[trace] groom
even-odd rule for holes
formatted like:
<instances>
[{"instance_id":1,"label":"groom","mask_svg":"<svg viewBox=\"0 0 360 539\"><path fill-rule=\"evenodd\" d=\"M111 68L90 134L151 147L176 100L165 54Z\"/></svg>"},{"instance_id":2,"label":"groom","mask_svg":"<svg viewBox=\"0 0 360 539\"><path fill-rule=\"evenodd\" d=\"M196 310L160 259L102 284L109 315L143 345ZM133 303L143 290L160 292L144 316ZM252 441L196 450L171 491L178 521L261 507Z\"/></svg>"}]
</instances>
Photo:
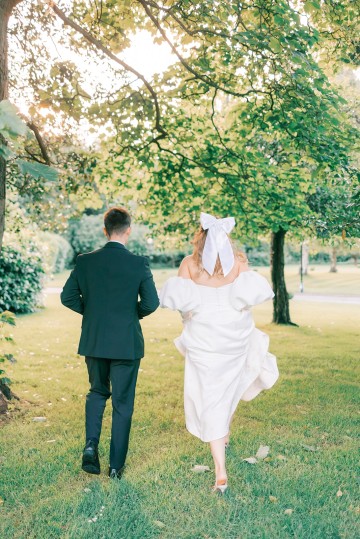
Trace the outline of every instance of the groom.
<instances>
[{"instance_id":1,"label":"groom","mask_svg":"<svg viewBox=\"0 0 360 539\"><path fill-rule=\"evenodd\" d=\"M82 459L82 469L88 473L100 474L100 467L98 449L104 411L107 399L112 395L112 429L111 436L109 478L120 478L123 470L127 453L135 393L135 389L140 360L144 354L144 342L139 320L155 311L160 303L147 259L133 254L125 248L131 231L131 217L125 208L115 207L108 210L104 217L104 233L109 241L103 248L77 257L76 264L61 293L61 304L83 315L81 335L78 353L84 355L89 375L90 390L86 398L86 442Z\"/></svg>"}]
</instances>

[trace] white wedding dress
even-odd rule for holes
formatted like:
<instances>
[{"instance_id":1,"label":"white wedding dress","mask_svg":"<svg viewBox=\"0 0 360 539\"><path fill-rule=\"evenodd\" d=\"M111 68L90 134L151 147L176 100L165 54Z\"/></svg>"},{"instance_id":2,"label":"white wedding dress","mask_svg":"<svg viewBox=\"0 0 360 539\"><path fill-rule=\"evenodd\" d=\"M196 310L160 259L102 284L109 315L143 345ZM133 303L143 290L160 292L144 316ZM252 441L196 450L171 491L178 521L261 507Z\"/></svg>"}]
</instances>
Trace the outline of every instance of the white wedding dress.
<instances>
[{"instance_id":1,"label":"white wedding dress","mask_svg":"<svg viewBox=\"0 0 360 539\"><path fill-rule=\"evenodd\" d=\"M185 358L184 402L186 425L189 432L206 442L224 437L228 434L231 418L240 400L250 401L263 390L272 387L279 375L275 356L268 352L269 339L267 335L255 328L250 307L271 299L274 294L266 279L254 271L244 271L230 284L216 288L198 284L191 280L179 277L170 278L163 287L160 293L160 306L181 311L184 326L182 334L175 341L175 345Z\"/></svg>"}]
</instances>

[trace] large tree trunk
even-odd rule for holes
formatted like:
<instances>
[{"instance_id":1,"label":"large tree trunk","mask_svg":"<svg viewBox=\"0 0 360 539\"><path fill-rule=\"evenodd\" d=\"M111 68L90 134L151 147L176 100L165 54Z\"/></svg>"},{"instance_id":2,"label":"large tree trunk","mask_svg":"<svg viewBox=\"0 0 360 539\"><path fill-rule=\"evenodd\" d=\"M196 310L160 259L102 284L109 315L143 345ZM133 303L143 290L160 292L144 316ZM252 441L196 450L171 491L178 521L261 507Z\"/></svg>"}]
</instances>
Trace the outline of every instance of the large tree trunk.
<instances>
[{"instance_id":1,"label":"large tree trunk","mask_svg":"<svg viewBox=\"0 0 360 539\"><path fill-rule=\"evenodd\" d=\"M8 409L8 402L13 399L19 400L19 397L16 396L7 385L2 383L0 379L0 415L6 413Z\"/></svg>"},{"instance_id":2,"label":"large tree trunk","mask_svg":"<svg viewBox=\"0 0 360 539\"><path fill-rule=\"evenodd\" d=\"M286 287L284 272L284 244L286 231L281 228L277 232L273 232L271 236L270 265L271 263L271 276L273 288L275 295L273 302L273 322L277 324L281 324L296 325L291 322L289 308L289 299Z\"/></svg>"},{"instance_id":3,"label":"large tree trunk","mask_svg":"<svg viewBox=\"0 0 360 539\"><path fill-rule=\"evenodd\" d=\"M7 29L9 17L4 0L2 0L0 4L0 101L7 98L8 92L8 69L7 46ZM5 225L5 211L6 189L6 161L0 154L0 253L1 251ZM5 144L4 138L0 134L0 144Z\"/></svg>"},{"instance_id":4,"label":"large tree trunk","mask_svg":"<svg viewBox=\"0 0 360 539\"><path fill-rule=\"evenodd\" d=\"M7 400L2 393L0 389L0 415L6 413L8 409L8 404Z\"/></svg>"},{"instance_id":5,"label":"large tree trunk","mask_svg":"<svg viewBox=\"0 0 360 539\"><path fill-rule=\"evenodd\" d=\"M1 252L3 239L5 227L5 212L6 190L6 163L3 157L0 155L0 254ZM0 137L0 144L4 144L5 142L1 134Z\"/></svg>"},{"instance_id":6,"label":"large tree trunk","mask_svg":"<svg viewBox=\"0 0 360 539\"><path fill-rule=\"evenodd\" d=\"M7 99L8 95L8 41L7 36L9 19L13 9L21 0L0 0L0 101ZM6 190L6 162L2 156L0 156L0 253L1 251L5 225L5 212ZM6 142L0 134L0 141L3 145Z\"/></svg>"}]
</instances>

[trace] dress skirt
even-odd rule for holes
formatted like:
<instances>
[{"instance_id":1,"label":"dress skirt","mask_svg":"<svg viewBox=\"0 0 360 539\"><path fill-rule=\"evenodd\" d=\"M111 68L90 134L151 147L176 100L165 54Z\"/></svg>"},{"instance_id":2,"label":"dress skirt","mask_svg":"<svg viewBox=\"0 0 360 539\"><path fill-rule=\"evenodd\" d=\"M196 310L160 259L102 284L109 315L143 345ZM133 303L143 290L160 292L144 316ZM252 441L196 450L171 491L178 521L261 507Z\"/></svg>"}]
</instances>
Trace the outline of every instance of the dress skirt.
<instances>
[{"instance_id":1,"label":"dress skirt","mask_svg":"<svg viewBox=\"0 0 360 539\"><path fill-rule=\"evenodd\" d=\"M207 442L221 438L228 435L231 419L240 400L248 401L257 396L262 390L272 387L279 375L275 356L268 352L269 339L266 334L255 328L250 308L249 284L256 288L251 296L259 302L259 276L253 277L246 283L243 276L239 293L240 276L236 282L217 288L198 285L187 279L173 278L169 280L161 292L160 299L162 305L171 307L176 304L183 315L184 328L182 334L175 341L175 345L185 358L184 395L184 405L186 426L190 433ZM272 292L266 280L261 277L260 284L263 288L263 295L272 297ZM245 288L248 295L247 300L241 299L238 294ZM180 298L185 301L185 309L179 308L182 304ZM252 275L256 272L245 272Z\"/></svg>"}]
</instances>

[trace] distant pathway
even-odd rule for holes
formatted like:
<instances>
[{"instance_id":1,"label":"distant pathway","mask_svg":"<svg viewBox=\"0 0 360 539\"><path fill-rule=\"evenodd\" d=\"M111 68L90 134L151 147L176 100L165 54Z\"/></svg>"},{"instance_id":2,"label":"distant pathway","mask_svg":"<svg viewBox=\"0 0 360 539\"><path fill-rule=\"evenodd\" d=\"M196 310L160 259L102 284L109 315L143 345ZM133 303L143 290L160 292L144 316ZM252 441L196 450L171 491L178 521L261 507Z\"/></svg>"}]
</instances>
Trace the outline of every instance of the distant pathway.
<instances>
[{"instance_id":1,"label":"distant pathway","mask_svg":"<svg viewBox=\"0 0 360 539\"><path fill-rule=\"evenodd\" d=\"M62 287L45 287L42 291L46 294L60 294L62 290Z\"/></svg>"},{"instance_id":2,"label":"distant pathway","mask_svg":"<svg viewBox=\"0 0 360 539\"><path fill-rule=\"evenodd\" d=\"M351 304L360 304L360 296L353 296L331 295L309 294L306 293L302 294L298 293L293 295L293 299L296 301L302 301L317 302L328 303ZM42 290L46 294L60 294L63 288L53 287L47 287Z\"/></svg>"},{"instance_id":3,"label":"distant pathway","mask_svg":"<svg viewBox=\"0 0 360 539\"><path fill-rule=\"evenodd\" d=\"M297 301L307 301L318 302L331 303L352 304L360 304L360 296L350 296L334 295L330 295L308 294L304 293L302 294L298 293L293 295L293 299Z\"/></svg>"}]
</instances>

